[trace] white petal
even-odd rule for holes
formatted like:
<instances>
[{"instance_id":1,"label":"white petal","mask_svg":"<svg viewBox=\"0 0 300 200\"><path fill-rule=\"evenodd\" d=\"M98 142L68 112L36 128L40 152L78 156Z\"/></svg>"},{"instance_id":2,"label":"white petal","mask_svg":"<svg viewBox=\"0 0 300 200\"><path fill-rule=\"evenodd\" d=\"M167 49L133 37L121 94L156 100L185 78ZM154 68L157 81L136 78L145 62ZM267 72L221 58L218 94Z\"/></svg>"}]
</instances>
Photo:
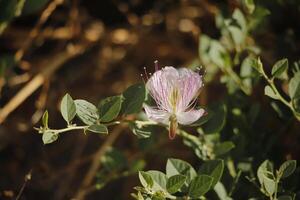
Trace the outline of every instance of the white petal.
<instances>
[{"instance_id":1,"label":"white petal","mask_svg":"<svg viewBox=\"0 0 300 200\"><path fill-rule=\"evenodd\" d=\"M178 83L177 83L179 76L178 72L175 68L171 67L166 67L154 73L151 77L147 82L146 86L149 92L156 102L159 108L170 111L172 110L172 107L169 102L170 94L173 90L174 87L177 87Z\"/></svg>"},{"instance_id":2,"label":"white petal","mask_svg":"<svg viewBox=\"0 0 300 200\"><path fill-rule=\"evenodd\" d=\"M167 112L166 111L157 109L149 106L145 104L144 103L144 108L147 116L148 118L149 119L159 123L162 123L167 125L169 122L170 114Z\"/></svg>"},{"instance_id":3,"label":"white petal","mask_svg":"<svg viewBox=\"0 0 300 200\"><path fill-rule=\"evenodd\" d=\"M178 85L180 92L181 98L178 105L178 110L182 112L188 109L188 108L199 93L199 91L202 86L202 77L197 73L189 69L184 68L180 68L178 71L179 76Z\"/></svg>"},{"instance_id":4,"label":"white petal","mask_svg":"<svg viewBox=\"0 0 300 200\"><path fill-rule=\"evenodd\" d=\"M184 125L186 125L191 124L199 119L205 112L205 110L204 109L200 109L198 110L192 110L185 112L181 112L176 115L178 123Z\"/></svg>"}]
</instances>

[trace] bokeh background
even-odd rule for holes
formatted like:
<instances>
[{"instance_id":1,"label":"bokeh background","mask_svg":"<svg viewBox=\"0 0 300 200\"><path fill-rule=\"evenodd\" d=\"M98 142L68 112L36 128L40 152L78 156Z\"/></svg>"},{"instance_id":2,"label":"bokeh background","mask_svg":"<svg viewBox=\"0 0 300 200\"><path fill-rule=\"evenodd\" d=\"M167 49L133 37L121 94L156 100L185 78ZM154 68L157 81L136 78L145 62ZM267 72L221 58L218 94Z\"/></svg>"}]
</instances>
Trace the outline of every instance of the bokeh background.
<instances>
[{"instance_id":1,"label":"bokeh background","mask_svg":"<svg viewBox=\"0 0 300 200\"><path fill-rule=\"evenodd\" d=\"M49 199L53 200L70 199L79 191L83 180L97 154L105 141L105 137L94 135L84 135L80 130L62 135L58 141L50 145L43 145L40 135L32 127L40 127L40 119L46 108L49 113L49 125L54 128L61 128L66 125L59 111L60 100L67 91L76 99L85 99L96 104L104 97L119 94L132 84L143 81L140 75L146 66L149 73L154 71L154 61L158 60L161 66L169 65L179 67L200 66L198 47L200 34L206 34L213 38L220 38L220 32L215 24L215 16L220 13L228 16L241 5L237 0L220 1L216 0L127 0L64 0L26 0L23 11L15 17L9 5L21 1L13 0L0 0L0 17L2 33L0 37L0 63L1 67L0 88L1 99L0 124L0 199L15 199L23 185L25 188L20 199ZM300 3L296 0L263 0L258 3L268 9L270 13L252 35L256 43L261 49L260 55L266 65L270 65L280 58L287 57L291 62L299 60L300 50ZM199 160L190 149L183 145L180 139L169 141L166 134L159 134L163 132L158 128L153 139L139 140L126 128L113 140L113 145L122 162L148 169L164 169L165 163L168 157L177 157L197 165ZM136 173L114 178L114 174L104 170L112 164L102 159L102 171L97 173L96 182L91 185L87 193L87 199L130 199L130 193L134 192L133 187L139 184ZM275 135L278 141L269 151L268 156L277 163L287 158L300 159L299 123L289 122L293 124L280 135ZM226 89L217 76L202 90L199 101L199 105L206 105L210 102L223 99ZM263 97L263 88L257 86L253 92L252 99L260 99L265 111L274 114L272 120L262 119L274 129L281 128L275 124L288 123L277 116L275 112L268 103L268 97ZM242 189L235 199L245 199L249 197L245 190L256 190L246 179L242 180L250 189ZM112 178L102 187L101 177L104 174ZM30 181L27 174L31 175Z\"/></svg>"}]
</instances>

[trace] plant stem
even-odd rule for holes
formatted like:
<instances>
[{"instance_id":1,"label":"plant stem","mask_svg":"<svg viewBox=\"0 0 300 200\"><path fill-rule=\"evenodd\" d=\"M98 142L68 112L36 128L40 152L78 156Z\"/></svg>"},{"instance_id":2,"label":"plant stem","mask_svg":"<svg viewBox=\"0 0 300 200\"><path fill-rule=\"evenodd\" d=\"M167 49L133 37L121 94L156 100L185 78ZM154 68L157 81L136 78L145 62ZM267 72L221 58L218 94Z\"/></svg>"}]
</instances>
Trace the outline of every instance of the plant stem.
<instances>
[{"instance_id":1,"label":"plant stem","mask_svg":"<svg viewBox=\"0 0 300 200\"><path fill-rule=\"evenodd\" d=\"M237 86L238 84L240 88L245 94L250 95L251 93L250 88L246 87L243 83L239 76L231 69L233 68L228 67L224 67L222 68L221 68L224 73L231 77L234 82L236 82Z\"/></svg>"},{"instance_id":2,"label":"plant stem","mask_svg":"<svg viewBox=\"0 0 300 200\"><path fill-rule=\"evenodd\" d=\"M263 76L268 83L269 85L275 93L278 98L278 100L279 100L284 104L289 107L291 111L292 111L294 116L295 116L298 121L300 121L300 116L296 114L298 113L297 112L294 108L291 102L288 102L280 93L276 87L274 83L274 80L269 78L265 73L264 71L262 72Z\"/></svg>"},{"instance_id":3,"label":"plant stem","mask_svg":"<svg viewBox=\"0 0 300 200\"><path fill-rule=\"evenodd\" d=\"M69 126L69 127L61 129L47 129L48 131L52 131L58 134L60 133L67 132L73 130L85 129L89 127L90 126Z\"/></svg>"}]
</instances>

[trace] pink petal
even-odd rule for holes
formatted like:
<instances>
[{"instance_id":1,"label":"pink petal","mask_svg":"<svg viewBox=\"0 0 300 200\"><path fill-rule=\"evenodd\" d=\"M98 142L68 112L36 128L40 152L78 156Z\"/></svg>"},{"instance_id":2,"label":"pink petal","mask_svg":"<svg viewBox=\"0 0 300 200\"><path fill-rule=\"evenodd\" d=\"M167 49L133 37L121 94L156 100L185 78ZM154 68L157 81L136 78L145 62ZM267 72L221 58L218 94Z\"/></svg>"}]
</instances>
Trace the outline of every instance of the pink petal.
<instances>
[{"instance_id":1,"label":"pink petal","mask_svg":"<svg viewBox=\"0 0 300 200\"><path fill-rule=\"evenodd\" d=\"M174 87L178 87L178 82L179 76L178 72L175 68L171 67L166 67L161 70L155 72L147 82L146 86L151 96L153 97L157 104L159 109L165 110L169 112L173 111L169 101L170 95L170 93L173 91Z\"/></svg>"},{"instance_id":2,"label":"pink petal","mask_svg":"<svg viewBox=\"0 0 300 200\"><path fill-rule=\"evenodd\" d=\"M204 109L200 109L198 110L192 110L185 112L180 112L176 115L178 123L184 125L186 125L191 124L199 119L205 112L205 110Z\"/></svg>"},{"instance_id":3,"label":"pink petal","mask_svg":"<svg viewBox=\"0 0 300 200\"><path fill-rule=\"evenodd\" d=\"M179 75L178 85L180 93L181 98L179 99L178 106L178 111L182 111L181 112L185 111L193 104L193 100L198 96L200 88L201 88L203 84L202 81L202 76L195 72L189 69L184 68L180 68L178 71Z\"/></svg>"},{"instance_id":4,"label":"pink petal","mask_svg":"<svg viewBox=\"0 0 300 200\"><path fill-rule=\"evenodd\" d=\"M157 109L149 106L145 104L144 103L144 108L147 116L148 118L149 119L159 123L162 123L168 125L169 123L170 114L167 112L166 111Z\"/></svg>"}]
</instances>

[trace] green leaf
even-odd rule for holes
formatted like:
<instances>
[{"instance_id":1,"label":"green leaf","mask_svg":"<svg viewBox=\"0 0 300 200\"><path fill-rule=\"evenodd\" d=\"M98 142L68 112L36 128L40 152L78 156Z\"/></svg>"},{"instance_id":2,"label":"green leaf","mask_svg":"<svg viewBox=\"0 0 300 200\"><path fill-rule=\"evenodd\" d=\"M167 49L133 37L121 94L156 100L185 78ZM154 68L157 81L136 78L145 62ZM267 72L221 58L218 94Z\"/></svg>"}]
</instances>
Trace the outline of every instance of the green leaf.
<instances>
[{"instance_id":1,"label":"green leaf","mask_svg":"<svg viewBox=\"0 0 300 200\"><path fill-rule=\"evenodd\" d=\"M105 122L109 122L116 118L121 110L122 98L121 96L112 96L114 97L110 97L106 98L100 102L98 106L100 118L100 121Z\"/></svg>"},{"instance_id":2,"label":"green leaf","mask_svg":"<svg viewBox=\"0 0 300 200\"><path fill-rule=\"evenodd\" d=\"M208 160L210 161L206 161L200 168L198 172L198 174L202 174L211 176L213 179L211 187L213 188L221 178L223 173L224 167L224 161L222 160Z\"/></svg>"},{"instance_id":3,"label":"green leaf","mask_svg":"<svg viewBox=\"0 0 300 200\"><path fill-rule=\"evenodd\" d=\"M69 124L70 124L71 120L75 117L76 113L76 107L74 102L71 96L67 93L63 98L61 102L60 109L61 109L61 113L65 121Z\"/></svg>"},{"instance_id":4,"label":"green leaf","mask_svg":"<svg viewBox=\"0 0 300 200\"><path fill-rule=\"evenodd\" d=\"M296 99L300 98L300 71L299 71L293 75L295 76L290 80L289 85L289 95L291 98L292 99Z\"/></svg>"},{"instance_id":5,"label":"green leaf","mask_svg":"<svg viewBox=\"0 0 300 200\"><path fill-rule=\"evenodd\" d=\"M222 155L228 152L235 147L234 143L230 141L225 141L227 142L224 142L215 146L214 149L214 153L217 157L218 156Z\"/></svg>"},{"instance_id":6,"label":"green leaf","mask_svg":"<svg viewBox=\"0 0 300 200\"><path fill-rule=\"evenodd\" d=\"M271 98L275 99L279 99L275 92L271 87L272 86L267 85L266 87L265 85L264 91L265 95L270 97Z\"/></svg>"},{"instance_id":7,"label":"green leaf","mask_svg":"<svg viewBox=\"0 0 300 200\"><path fill-rule=\"evenodd\" d=\"M246 35L241 29L236 26L230 25L232 26L228 26L228 29L230 33L234 43L237 45L240 45L244 43L246 36Z\"/></svg>"},{"instance_id":8,"label":"green leaf","mask_svg":"<svg viewBox=\"0 0 300 200\"><path fill-rule=\"evenodd\" d=\"M253 0L244 0L242 1L244 6L249 14L252 14L253 13L255 9L255 5Z\"/></svg>"},{"instance_id":9,"label":"green leaf","mask_svg":"<svg viewBox=\"0 0 300 200\"><path fill-rule=\"evenodd\" d=\"M259 181L262 187L262 191L263 191L269 196L273 195L276 189L276 183L274 179L274 175L273 173L274 169L273 168L273 164L269 161L267 160L263 162L258 169L257 174Z\"/></svg>"},{"instance_id":10,"label":"green leaf","mask_svg":"<svg viewBox=\"0 0 300 200\"><path fill-rule=\"evenodd\" d=\"M94 133L107 134L108 134L108 130L106 126L101 124L92 124L94 125L90 125L87 129L89 131Z\"/></svg>"},{"instance_id":11,"label":"green leaf","mask_svg":"<svg viewBox=\"0 0 300 200\"><path fill-rule=\"evenodd\" d=\"M81 119L82 122L88 125L92 125L96 123L99 119L98 109L92 104L84 100L78 99L80 100L75 100L76 112L77 116Z\"/></svg>"},{"instance_id":12,"label":"green leaf","mask_svg":"<svg viewBox=\"0 0 300 200\"><path fill-rule=\"evenodd\" d=\"M55 133L51 131L45 131L42 136L42 140L44 144L49 144L57 140L58 138L58 134Z\"/></svg>"},{"instance_id":13,"label":"green leaf","mask_svg":"<svg viewBox=\"0 0 300 200\"><path fill-rule=\"evenodd\" d=\"M253 74L253 70L254 70L252 66L256 61L255 59L249 56L247 57L243 60L243 61L241 65L240 74L240 75L242 78L243 83L249 88L252 89L252 78L251 78L254 73Z\"/></svg>"},{"instance_id":14,"label":"green leaf","mask_svg":"<svg viewBox=\"0 0 300 200\"><path fill-rule=\"evenodd\" d=\"M168 178L169 177L180 174L181 175L183 175L187 177L187 183L189 184L191 180L195 177L196 177L197 174L195 170L190 164L185 161L179 159L169 158L167 162L166 169L166 173Z\"/></svg>"},{"instance_id":15,"label":"green leaf","mask_svg":"<svg viewBox=\"0 0 300 200\"><path fill-rule=\"evenodd\" d=\"M143 187L148 188L152 188L154 183L152 179L151 174L150 176L147 172L139 171L139 178L141 183Z\"/></svg>"},{"instance_id":16,"label":"green leaf","mask_svg":"<svg viewBox=\"0 0 300 200\"><path fill-rule=\"evenodd\" d=\"M257 171L257 175L260 183L261 184L263 183L264 177L272 178L274 169L273 166L273 165L269 160L265 160L259 167Z\"/></svg>"},{"instance_id":17,"label":"green leaf","mask_svg":"<svg viewBox=\"0 0 300 200\"><path fill-rule=\"evenodd\" d=\"M213 180L213 178L207 175L200 175L193 179L190 185L188 195L193 198L198 198L202 196L209 191L210 188L212 184Z\"/></svg>"},{"instance_id":18,"label":"green leaf","mask_svg":"<svg viewBox=\"0 0 300 200\"><path fill-rule=\"evenodd\" d=\"M125 98L122 104L122 114L132 114L140 112L142 108L144 101L146 97L146 93L145 86L144 84L136 84L131 86L123 92L123 97Z\"/></svg>"},{"instance_id":19,"label":"green leaf","mask_svg":"<svg viewBox=\"0 0 300 200\"><path fill-rule=\"evenodd\" d=\"M209 134L216 133L222 130L226 122L227 108L225 104L223 103L216 103L209 107L212 113L212 116L208 122L203 125L203 127L205 134Z\"/></svg>"},{"instance_id":20,"label":"green leaf","mask_svg":"<svg viewBox=\"0 0 300 200\"><path fill-rule=\"evenodd\" d=\"M141 193L142 192L138 191L137 200L144 200L144 198Z\"/></svg>"},{"instance_id":21,"label":"green leaf","mask_svg":"<svg viewBox=\"0 0 300 200\"><path fill-rule=\"evenodd\" d=\"M265 189L269 195L270 196L271 196L275 193L276 187L276 182L273 180L268 178L264 178L264 180L263 185Z\"/></svg>"},{"instance_id":22,"label":"green leaf","mask_svg":"<svg viewBox=\"0 0 300 200\"><path fill-rule=\"evenodd\" d=\"M156 192L157 191L166 191L166 186L167 178L165 174L159 171L153 170L149 170L151 171L147 171L147 175L148 173L151 177L153 181L153 185L152 189Z\"/></svg>"},{"instance_id":23,"label":"green leaf","mask_svg":"<svg viewBox=\"0 0 300 200\"><path fill-rule=\"evenodd\" d=\"M272 70L272 74L271 72L272 76L273 76L277 78L283 77L282 76L285 72L285 74L287 73L288 65L288 61L285 57L285 59L282 59L276 62L273 67Z\"/></svg>"},{"instance_id":24,"label":"green leaf","mask_svg":"<svg viewBox=\"0 0 300 200\"><path fill-rule=\"evenodd\" d=\"M253 61L251 66L255 69L261 74L264 74L263 64L262 63L260 59L261 58L257 58L257 59L254 63Z\"/></svg>"},{"instance_id":25,"label":"green leaf","mask_svg":"<svg viewBox=\"0 0 300 200\"><path fill-rule=\"evenodd\" d=\"M167 181L167 186L166 184L167 191L171 194L178 192L180 189L184 184L186 180L186 176L178 174L178 175L171 176Z\"/></svg>"},{"instance_id":26,"label":"green leaf","mask_svg":"<svg viewBox=\"0 0 300 200\"><path fill-rule=\"evenodd\" d=\"M285 195L281 196L279 196L277 200L293 200L291 196Z\"/></svg>"},{"instance_id":27,"label":"green leaf","mask_svg":"<svg viewBox=\"0 0 300 200\"><path fill-rule=\"evenodd\" d=\"M218 182L214 187L214 191L215 191L220 200L233 200L233 199L229 197L225 187L224 186L221 182Z\"/></svg>"},{"instance_id":28,"label":"green leaf","mask_svg":"<svg viewBox=\"0 0 300 200\"><path fill-rule=\"evenodd\" d=\"M297 163L296 160L289 160L285 162L280 166L279 170L280 178L287 178L289 176L295 171Z\"/></svg>"},{"instance_id":29,"label":"green leaf","mask_svg":"<svg viewBox=\"0 0 300 200\"><path fill-rule=\"evenodd\" d=\"M42 118L42 123L44 128L48 129L48 111L46 110L43 115Z\"/></svg>"},{"instance_id":30,"label":"green leaf","mask_svg":"<svg viewBox=\"0 0 300 200\"><path fill-rule=\"evenodd\" d=\"M226 61L226 57L228 57L228 52L226 50L219 41L215 40L212 40L210 44L210 46L208 54L210 58L211 61L216 65L221 68L227 67L228 66Z\"/></svg>"},{"instance_id":31,"label":"green leaf","mask_svg":"<svg viewBox=\"0 0 300 200\"><path fill-rule=\"evenodd\" d=\"M244 15L241 11L242 10L236 9L235 9L233 13L232 18L236 21L240 28L241 28L242 32L246 33L247 31L247 24L246 19Z\"/></svg>"}]
</instances>

